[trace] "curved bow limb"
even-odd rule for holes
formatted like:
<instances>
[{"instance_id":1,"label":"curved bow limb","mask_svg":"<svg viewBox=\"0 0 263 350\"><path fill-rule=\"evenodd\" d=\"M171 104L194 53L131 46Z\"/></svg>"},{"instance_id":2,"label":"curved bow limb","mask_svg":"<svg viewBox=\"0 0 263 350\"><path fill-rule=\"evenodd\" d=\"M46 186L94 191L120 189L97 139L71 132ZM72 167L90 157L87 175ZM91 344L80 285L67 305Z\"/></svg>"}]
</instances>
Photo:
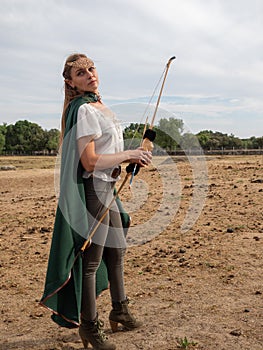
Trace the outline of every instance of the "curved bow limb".
<instances>
[{"instance_id":1,"label":"curved bow limb","mask_svg":"<svg viewBox=\"0 0 263 350\"><path fill-rule=\"evenodd\" d=\"M156 136L156 132L153 129L155 119L159 105L161 98L168 72L171 62L177 57L173 56L167 62L165 71L164 76L159 94L156 105L151 122L151 123L148 129L144 131L143 140L141 146L144 150L148 151L152 151L154 148L153 142ZM132 176L130 182L130 188L133 180L133 178L138 172L139 167L138 165L134 165L134 170L133 168ZM145 125L145 129L146 129L147 121L146 121ZM128 168L129 170L129 165L126 169Z\"/></svg>"},{"instance_id":2,"label":"curved bow limb","mask_svg":"<svg viewBox=\"0 0 263 350\"><path fill-rule=\"evenodd\" d=\"M145 147L145 151L146 150L152 151L154 147L153 146L152 142L153 142L156 136L156 132L154 135L152 130L152 132L148 131L153 129L155 119L159 105L161 98L163 90L171 62L177 57L173 56L168 61L166 65L166 68L163 80L159 94L154 112L149 129L147 129L145 133L144 132L142 147Z\"/></svg>"}]
</instances>

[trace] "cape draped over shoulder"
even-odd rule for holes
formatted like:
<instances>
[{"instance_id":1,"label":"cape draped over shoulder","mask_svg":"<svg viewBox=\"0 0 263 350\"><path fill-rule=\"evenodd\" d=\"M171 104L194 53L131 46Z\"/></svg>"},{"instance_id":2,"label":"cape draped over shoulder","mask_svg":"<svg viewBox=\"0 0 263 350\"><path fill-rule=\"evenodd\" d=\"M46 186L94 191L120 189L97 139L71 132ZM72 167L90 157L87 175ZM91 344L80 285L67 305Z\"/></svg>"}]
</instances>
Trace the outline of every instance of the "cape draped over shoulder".
<instances>
[{"instance_id":1,"label":"cape draped over shoulder","mask_svg":"<svg viewBox=\"0 0 263 350\"><path fill-rule=\"evenodd\" d=\"M89 232L88 219L86 210L84 186L82 176L83 169L79 157L76 136L76 130L78 110L82 104L96 101L96 95L92 93L88 93L83 96L75 98L70 104L66 113L66 122L62 148L60 178L60 194L56 214L47 270L44 291L40 304L52 311L52 320L63 327L72 328L79 326L81 306L82 280L82 258L80 250L88 236ZM96 275L96 292L98 296L104 290L108 288L108 276L106 263L102 260ZM125 235L130 223L130 218L123 208L120 199L116 199L120 212Z\"/></svg>"}]
</instances>

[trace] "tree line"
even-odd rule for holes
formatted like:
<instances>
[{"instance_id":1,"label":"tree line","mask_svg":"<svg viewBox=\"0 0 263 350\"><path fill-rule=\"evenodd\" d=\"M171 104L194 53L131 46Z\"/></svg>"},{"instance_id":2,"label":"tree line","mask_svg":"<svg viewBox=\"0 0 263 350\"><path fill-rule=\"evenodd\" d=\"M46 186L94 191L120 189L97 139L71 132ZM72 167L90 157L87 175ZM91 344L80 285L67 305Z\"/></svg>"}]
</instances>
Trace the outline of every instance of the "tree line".
<instances>
[{"instance_id":1,"label":"tree line","mask_svg":"<svg viewBox=\"0 0 263 350\"><path fill-rule=\"evenodd\" d=\"M157 135L155 141L155 152L162 150L173 153L179 150L196 150L201 148L205 151L227 149L263 149L263 137L251 137L247 139L241 139L231 134L230 135L216 131L204 130L196 134L188 132L184 132L184 125L183 120L170 117L169 119L164 118L160 119L158 123L154 128ZM49 154L56 153L59 147L60 131L57 129L46 130L37 124L24 120L8 125L5 123L0 126L0 154L26 154L47 153ZM124 129L124 138L126 148L131 147L135 148L139 146L143 136L144 130L144 124L132 123Z\"/></svg>"},{"instance_id":2,"label":"tree line","mask_svg":"<svg viewBox=\"0 0 263 350\"><path fill-rule=\"evenodd\" d=\"M229 135L218 131L204 130L196 134L188 132L184 132L184 125L183 120L174 118L162 118L154 128L156 132L156 137L155 142L159 147L167 152L175 152L179 150L187 151L188 150L197 150L201 148L205 151L213 150L232 149L263 149L263 137L251 137L247 139L241 139L231 134ZM139 145L143 135L144 128L144 124L131 123L124 131L124 139L127 140L133 139L134 135L138 143L129 141L127 142L132 144L136 147Z\"/></svg>"},{"instance_id":3,"label":"tree line","mask_svg":"<svg viewBox=\"0 0 263 350\"><path fill-rule=\"evenodd\" d=\"M6 123L0 125L0 154L33 154L39 152L47 153L51 154L57 152L59 145L60 131L56 129L46 130L37 124L24 120L22 121L19 121L14 124L7 125Z\"/></svg>"}]
</instances>

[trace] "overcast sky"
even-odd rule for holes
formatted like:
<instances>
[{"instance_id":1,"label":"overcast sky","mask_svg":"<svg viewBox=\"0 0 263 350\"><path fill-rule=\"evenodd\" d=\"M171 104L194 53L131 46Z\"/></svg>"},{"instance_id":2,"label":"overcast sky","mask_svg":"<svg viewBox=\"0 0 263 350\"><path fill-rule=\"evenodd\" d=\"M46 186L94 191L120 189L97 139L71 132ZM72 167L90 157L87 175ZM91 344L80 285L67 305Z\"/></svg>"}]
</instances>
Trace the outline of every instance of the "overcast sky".
<instances>
[{"instance_id":1,"label":"overcast sky","mask_svg":"<svg viewBox=\"0 0 263 350\"><path fill-rule=\"evenodd\" d=\"M169 58L175 54L176 58L170 67L160 106L174 117L183 119L187 129L194 133L206 129L223 132L244 138L263 135L263 0L75 0L0 0L0 37L1 47L0 122L14 123L18 120L25 119L40 124L44 129L59 128L63 97L63 82L61 74L66 57L73 52L82 52L94 59L100 78L100 91L106 104L121 103L130 106L130 102L148 102ZM118 117L128 122L138 121L131 109L130 113L124 113Z\"/></svg>"}]
</instances>

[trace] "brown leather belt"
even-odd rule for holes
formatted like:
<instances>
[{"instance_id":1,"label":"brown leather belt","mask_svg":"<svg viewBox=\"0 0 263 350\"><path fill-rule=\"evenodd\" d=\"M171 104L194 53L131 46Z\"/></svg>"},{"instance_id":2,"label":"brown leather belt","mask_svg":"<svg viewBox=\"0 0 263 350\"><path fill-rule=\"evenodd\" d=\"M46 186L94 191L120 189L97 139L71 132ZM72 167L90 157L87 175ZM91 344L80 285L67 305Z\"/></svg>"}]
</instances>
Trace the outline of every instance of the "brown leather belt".
<instances>
[{"instance_id":1,"label":"brown leather belt","mask_svg":"<svg viewBox=\"0 0 263 350\"><path fill-rule=\"evenodd\" d=\"M118 177L121 173L121 166L114 168L111 174L111 177L115 179L118 178Z\"/></svg>"}]
</instances>

